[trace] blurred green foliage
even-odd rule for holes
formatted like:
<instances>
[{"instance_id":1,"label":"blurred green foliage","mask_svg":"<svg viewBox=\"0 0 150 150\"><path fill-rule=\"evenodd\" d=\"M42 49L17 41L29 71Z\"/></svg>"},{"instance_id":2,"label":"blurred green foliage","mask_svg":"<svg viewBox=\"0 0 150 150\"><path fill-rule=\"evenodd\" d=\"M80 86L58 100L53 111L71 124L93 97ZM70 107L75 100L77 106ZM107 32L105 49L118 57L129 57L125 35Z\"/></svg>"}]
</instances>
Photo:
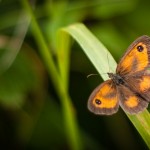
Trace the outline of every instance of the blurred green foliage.
<instances>
[{"instance_id":1,"label":"blurred green foliage","mask_svg":"<svg viewBox=\"0 0 150 150\"><path fill-rule=\"evenodd\" d=\"M67 137L65 126L65 121L62 111L63 107L58 95L56 87L54 85L39 49L41 42L37 43L35 36L36 31L30 27L31 19L26 17L26 11L22 2L18 0L0 0L0 16L1 20L0 25L0 137L1 149L51 149L60 150L73 149ZM83 22L104 44L110 51L117 61L131 42L141 35L145 34L150 35L150 23L149 19L150 11L150 1L146 0L84 0L55 0L33 1L29 4L32 6L41 31L56 64L58 43L57 42L57 33L59 28L78 22ZM69 54L70 61L68 61L70 67L68 80L69 82L69 92L73 105L73 112L76 117L77 128L79 131L80 139L83 149L89 150L110 149L122 150L131 149L142 150L147 148L145 144L137 132L131 124L121 109L118 113L110 117L102 116L96 116L90 113L87 109L87 99L91 92L102 80L97 76L86 78L86 76L92 73L96 73L96 71L83 52L77 43L72 42L70 56Z\"/></svg>"}]
</instances>

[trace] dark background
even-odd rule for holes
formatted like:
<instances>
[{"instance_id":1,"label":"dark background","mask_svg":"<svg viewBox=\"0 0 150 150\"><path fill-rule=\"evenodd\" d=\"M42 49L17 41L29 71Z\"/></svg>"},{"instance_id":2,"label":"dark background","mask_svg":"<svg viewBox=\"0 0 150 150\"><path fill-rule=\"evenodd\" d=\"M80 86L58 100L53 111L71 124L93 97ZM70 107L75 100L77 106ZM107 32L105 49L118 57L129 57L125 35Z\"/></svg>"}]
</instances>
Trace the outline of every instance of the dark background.
<instances>
[{"instance_id":1,"label":"dark background","mask_svg":"<svg viewBox=\"0 0 150 150\"><path fill-rule=\"evenodd\" d=\"M13 61L7 67L7 62L14 53L12 52L17 44L13 47L12 41L15 36L15 31L18 27L18 22L24 9L21 1L13 0L1 0L0 3L0 147L6 149L42 149L67 150L72 149L66 137L66 130L64 130L64 121L62 113L62 106L49 76L47 70L39 53L37 44L31 31L31 27L29 25L22 45ZM130 44L138 37L142 35L150 35L150 0L144 0L71 0L36 0L34 7L34 12L39 24L41 30L50 48L55 51L56 45L55 37L58 29L76 22L83 22L92 32L109 50L117 62ZM85 55L80 47L76 42L72 41L70 60L69 85L69 91L73 106L77 119L82 146L87 150L105 150L109 149L122 150L132 149L141 150L148 149L146 145L123 111L119 108L119 112L111 116L97 116L89 112L87 108L87 101L90 94L95 87L102 82L100 76L92 76L87 78L88 74L97 73L93 66ZM26 21L23 17L21 21Z\"/></svg>"}]
</instances>

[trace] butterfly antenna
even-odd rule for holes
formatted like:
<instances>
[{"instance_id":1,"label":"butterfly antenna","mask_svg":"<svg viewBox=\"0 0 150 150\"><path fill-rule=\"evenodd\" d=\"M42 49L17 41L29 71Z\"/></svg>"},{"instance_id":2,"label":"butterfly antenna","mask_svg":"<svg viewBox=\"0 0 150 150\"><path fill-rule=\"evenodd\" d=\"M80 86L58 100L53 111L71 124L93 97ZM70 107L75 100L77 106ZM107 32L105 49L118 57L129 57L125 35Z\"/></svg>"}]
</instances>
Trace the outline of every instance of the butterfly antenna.
<instances>
[{"instance_id":1,"label":"butterfly antenna","mask_svg":"<svg viewBox=\"0 0 150 150\"><path fill-rule=\"evenodd\" d=\"M88 77L87 78L91 77L92 76L99 75L97 74L90 74L86 76Z\"/></svg>"},{"instance_id":2,"label":"butterfly antenna","mask_svg":"<svg viewBox=\"0 0 150 150\"><path fill-rule=\"evenodd\" d=\"M98 75L100 74L90 74L86 76L88 77L86 78L90 78L89 77ZM99 75L104 74L108 74L106 73L102 73Z\"/></svg>"}]
</instances>

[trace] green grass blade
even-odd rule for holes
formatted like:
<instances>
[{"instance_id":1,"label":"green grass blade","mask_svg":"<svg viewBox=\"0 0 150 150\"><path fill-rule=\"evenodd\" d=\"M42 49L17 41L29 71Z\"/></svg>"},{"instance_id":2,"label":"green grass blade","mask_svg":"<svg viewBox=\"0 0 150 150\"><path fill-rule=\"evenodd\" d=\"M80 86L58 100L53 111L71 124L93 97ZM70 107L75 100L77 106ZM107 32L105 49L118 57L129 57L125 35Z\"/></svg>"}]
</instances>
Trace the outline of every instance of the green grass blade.
<instances>
[{"instance_id":1,"label":"green grass blade","mask_svg":"<svg viewBox=\"0 0 150 150\"><path fill-rule=\"evenodd\" d=\"M97 38L82 24L75 24L62 29L71 35L80 45L83 49L83 50L95 67L104 80L105 80L109 77L103 73L107 73L109 70L110 67L112 69L110 70L115 70L116 66L116 62L115 61L109 52ZM149 148L150 148L150 116L148 111L146 110L141 113L136 115L127 115L139 133L142 137ZM109 65L108 63L109 60Z\"/></svg>"},{"instance_id":2,"label":"green grass blade","mask_svg":"<svg viewBox=\"0 0 150 150\"><path fill-rule=\"evenodd\" d=\"M111 71L115 71L116 63L115 61L109 52L104 46L102 43L100 43L98 39L93 35L91 33L84 25L80 24L76 24L68 27L63 29L68 32L80 45L83 49L83 50L88 57L91 61L95 67L102 76L104 80L108 79L108 76L106 74L111 68ZM108 60L110 65L111 63L111 66L108 65Z\"/></svg>"},{"instance_id":3,"label":"green grass blade","mask_svg":"<svg viewBox=\"0 0 150 150\"><path fill-rule=\"evenodd\" d=\"M64 87L67 93L68 91L69 73L70 55L70 37L67 33L62 30L59 30L57 37L57 58L59 70L60 75L62 83L61 81L61 83ZM67 131L66 130L67 136L68 138L70 142L69 142L72 147L73 150L79 150L83 149L82 146L83 145L82 143L79 135L80 135L78 128L76 117L73 110L74 110L73 106L69 97L65 97L67 98L62 99L62 108L63 108L65 124Z\"/></svg>"},{"instance_id":4,"label":"green grass blade","mask_svg":"<svg viewBox=\"0 0 150 150\"><path fill-rule=\"evenodd\" d=\"M131 115L128 115L129 118L140 134L149 148L150 148L150 115L148 111L149 110L145 110L145 111L135 116Z\"/></svg>"},{"instance_id":5,"label":"green grass blade","mask_svg":"<svg viewBox=\"0 0 150 150\"><path fill-rule=\"evenodd\" d=\"M69 71L70 57L70 36L65 32L61 30L59 30L57 38L57 55L56 55L57 57L58 65L61 78L63 82L63 84L66 90L68 90Z\"/></svg>"}]
</instances>

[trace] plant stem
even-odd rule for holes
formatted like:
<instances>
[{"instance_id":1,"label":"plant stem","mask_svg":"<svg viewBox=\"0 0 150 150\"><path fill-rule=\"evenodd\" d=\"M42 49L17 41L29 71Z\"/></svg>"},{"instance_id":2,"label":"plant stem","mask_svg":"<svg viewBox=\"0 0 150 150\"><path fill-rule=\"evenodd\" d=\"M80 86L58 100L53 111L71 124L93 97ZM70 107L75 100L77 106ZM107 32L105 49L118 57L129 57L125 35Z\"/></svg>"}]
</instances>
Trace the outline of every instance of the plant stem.
<instances>
[{"instance_id":1,"label":"plant stem","mask_svg":"<svg viewBox=\"0 0 150 150\"><path fill-rule=\"evenodd\" d=\"M53 60L52 55L46 43L42 33L36 20L33 14L31 7L28 2L27 0L23 0L22 2L25 9L31 18L31 25L33 34L36 41L39 47L39 51L42 58L45 64L49 74L54 86L57 93L60 99L62 104L65 126L67 133L68 138L71 149L76 150L80 150L81 148L81 146L79 138L79 132L78 130L76 118L73 110L73 106L71 102L70 98L63 84L64 83L61 79L61 77L58 72L57 68Z\"/></svg>"}]
</instances>

